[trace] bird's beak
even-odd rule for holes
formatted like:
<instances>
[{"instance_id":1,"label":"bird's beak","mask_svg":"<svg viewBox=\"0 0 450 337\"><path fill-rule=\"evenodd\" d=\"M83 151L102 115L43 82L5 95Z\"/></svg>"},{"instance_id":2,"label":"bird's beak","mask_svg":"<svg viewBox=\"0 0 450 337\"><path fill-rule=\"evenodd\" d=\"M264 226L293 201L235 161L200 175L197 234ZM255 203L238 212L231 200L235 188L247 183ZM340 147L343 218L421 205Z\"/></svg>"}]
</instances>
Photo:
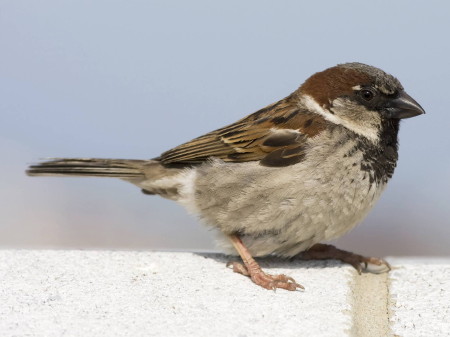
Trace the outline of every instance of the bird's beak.
<instances>
[{"instance_id":1,"label":"bird's beak","mask_svg":"<svg viewBox=\"0 0 450 337\"><path fill-rule=\"evenodd\" d=\"M425 113L424 109L410 96L402 90L397 98L390 100L386 108L387 117L390 118L400 119L414 117Z\"/></svg>"}]
</instances>

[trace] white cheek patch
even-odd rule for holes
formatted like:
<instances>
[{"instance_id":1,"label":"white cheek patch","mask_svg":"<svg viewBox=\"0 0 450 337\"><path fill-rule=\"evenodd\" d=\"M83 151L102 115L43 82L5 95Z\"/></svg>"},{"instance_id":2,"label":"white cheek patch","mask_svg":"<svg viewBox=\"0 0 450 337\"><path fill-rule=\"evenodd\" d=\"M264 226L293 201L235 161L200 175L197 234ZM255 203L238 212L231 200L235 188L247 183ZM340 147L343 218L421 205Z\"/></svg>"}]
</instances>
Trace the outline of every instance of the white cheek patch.
<instances>
[{"instance_id":1,"label":"white cheek patch","mask_svg":"<svg viewBox=\"0 0 450 337\"><path fill-rule=\"evenodd\" d=\"M320 106L310 95L305 95L301 98L303 102L308 109L320 115L329 121L335 124L342 125L348 129L366 138L377 145L379 141L378 131L376 127L369 122L364 124L355 122L347 119L343 119L330 111ZM345 107L344 103L340 99L336 99L331 103L335 107Z\"/></svg>"},{"instance_id":2,"label":"white cheek patch","mask_svg":"<svg viewBox=\"0 0 450 337\"><path fill-rule=\"evenodd\" d=\"M379 143L378 126L380 122L379 117L378 119L369 115L370 111L366 111L367 113L367 120L362 120L356 121L349 119L339 118L341 122L340 124L344 126L350 130L366 138L377 145ZM343 100L338 98L333 101L331 105L335 108L347 109L346 103Z\"/></svg>"}]
</instances>

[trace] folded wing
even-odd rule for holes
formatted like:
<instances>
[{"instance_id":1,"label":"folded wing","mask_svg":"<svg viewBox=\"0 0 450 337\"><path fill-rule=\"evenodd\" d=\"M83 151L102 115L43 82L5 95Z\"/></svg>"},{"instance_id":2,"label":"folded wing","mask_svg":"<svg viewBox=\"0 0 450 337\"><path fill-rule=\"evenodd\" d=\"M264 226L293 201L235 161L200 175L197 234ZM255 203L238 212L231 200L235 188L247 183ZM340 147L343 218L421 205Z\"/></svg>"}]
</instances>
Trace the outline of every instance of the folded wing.
<instances>
[{"instance_id":1,"label":"folded wing","mask_svg":"<svg viewBox=\"0 0 450 337\"><path fill-rule=\"evenodd\" d=\"M163 153L158 159L165 165L190 164L199 164L213 157L221 159L227 162L236 162L259 161L262 165L276 167L286 166L296 164L303 159L307 138L315 136L324 129L325 123L322 117L309 112L298 104L296 97L292 94L284 99L258 111L230 125L197 138Z\"/></svg>"}]
</instances>

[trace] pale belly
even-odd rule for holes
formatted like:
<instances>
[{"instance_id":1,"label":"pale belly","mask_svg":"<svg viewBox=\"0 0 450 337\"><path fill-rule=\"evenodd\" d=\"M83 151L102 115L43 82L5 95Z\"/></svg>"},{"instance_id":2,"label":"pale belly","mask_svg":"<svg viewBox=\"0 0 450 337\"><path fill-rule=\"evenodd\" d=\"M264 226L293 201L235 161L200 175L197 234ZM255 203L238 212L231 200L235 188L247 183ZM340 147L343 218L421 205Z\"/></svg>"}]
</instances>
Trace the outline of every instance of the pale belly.
<instances>
[{"instance_id":1,"label":"pale belly","mask_svg":"<svg viewBox=\"0 0 450 337\"><path fill-rule=\"evenodd\" d=\"M195 213L199 214L206 224L219 229L222 233L229 234L236 233L240 235L244 243L254 256L273 254L284 256L292 256L321 241L338 238L362 221L378 199L385 186L369 181L367 174L351 161L343 169L340 154L336 154L336 160L331 159L328 163L307 162L282 168L261 167L257 162L242 164L229 164L219 161L215 162L196 173L195 196ZM229 244L225 241L222 245L227 249Z\"/></svg>"}]
</instances>

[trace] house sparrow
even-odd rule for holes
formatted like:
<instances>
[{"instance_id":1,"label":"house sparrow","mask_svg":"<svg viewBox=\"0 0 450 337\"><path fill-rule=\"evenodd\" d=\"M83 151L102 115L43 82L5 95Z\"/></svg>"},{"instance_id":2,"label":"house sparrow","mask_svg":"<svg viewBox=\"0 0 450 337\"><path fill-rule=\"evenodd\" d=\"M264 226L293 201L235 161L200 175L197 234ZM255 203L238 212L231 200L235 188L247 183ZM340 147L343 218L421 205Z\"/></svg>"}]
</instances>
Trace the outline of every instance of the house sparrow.
<instances>
[{"instance_id":1,"label":"house sparrow","mask_svg":"<svg viewBox=\"0 0 450 337\"><path fill-rule=\"evenodd\" d=\"M317 259L334 258L350 263L360 271L370 263L390 267L384 260L353 254L319 242L338 238L358 224L366 215L380 196L396 167L398 144L397 138L400 120L425 113L422 107L406 93L397 79L377 68L359 63L347 63L335 66L313 75L289 96L254 113L230 125L204 135L172 149L151 160L101 159L57 159L30 166L26 173L31 176L51 175L113 177L135 184L147 194L156 194L179 202L209 225L224 234L230 247L241 256L243 263L230 263L234 271L249 276L254 283L268 289L280 288L293 290L304 288L292 278L284 275L272 275L264 273L253 257L271 255Z\"/></svg>"}]
</instances>

